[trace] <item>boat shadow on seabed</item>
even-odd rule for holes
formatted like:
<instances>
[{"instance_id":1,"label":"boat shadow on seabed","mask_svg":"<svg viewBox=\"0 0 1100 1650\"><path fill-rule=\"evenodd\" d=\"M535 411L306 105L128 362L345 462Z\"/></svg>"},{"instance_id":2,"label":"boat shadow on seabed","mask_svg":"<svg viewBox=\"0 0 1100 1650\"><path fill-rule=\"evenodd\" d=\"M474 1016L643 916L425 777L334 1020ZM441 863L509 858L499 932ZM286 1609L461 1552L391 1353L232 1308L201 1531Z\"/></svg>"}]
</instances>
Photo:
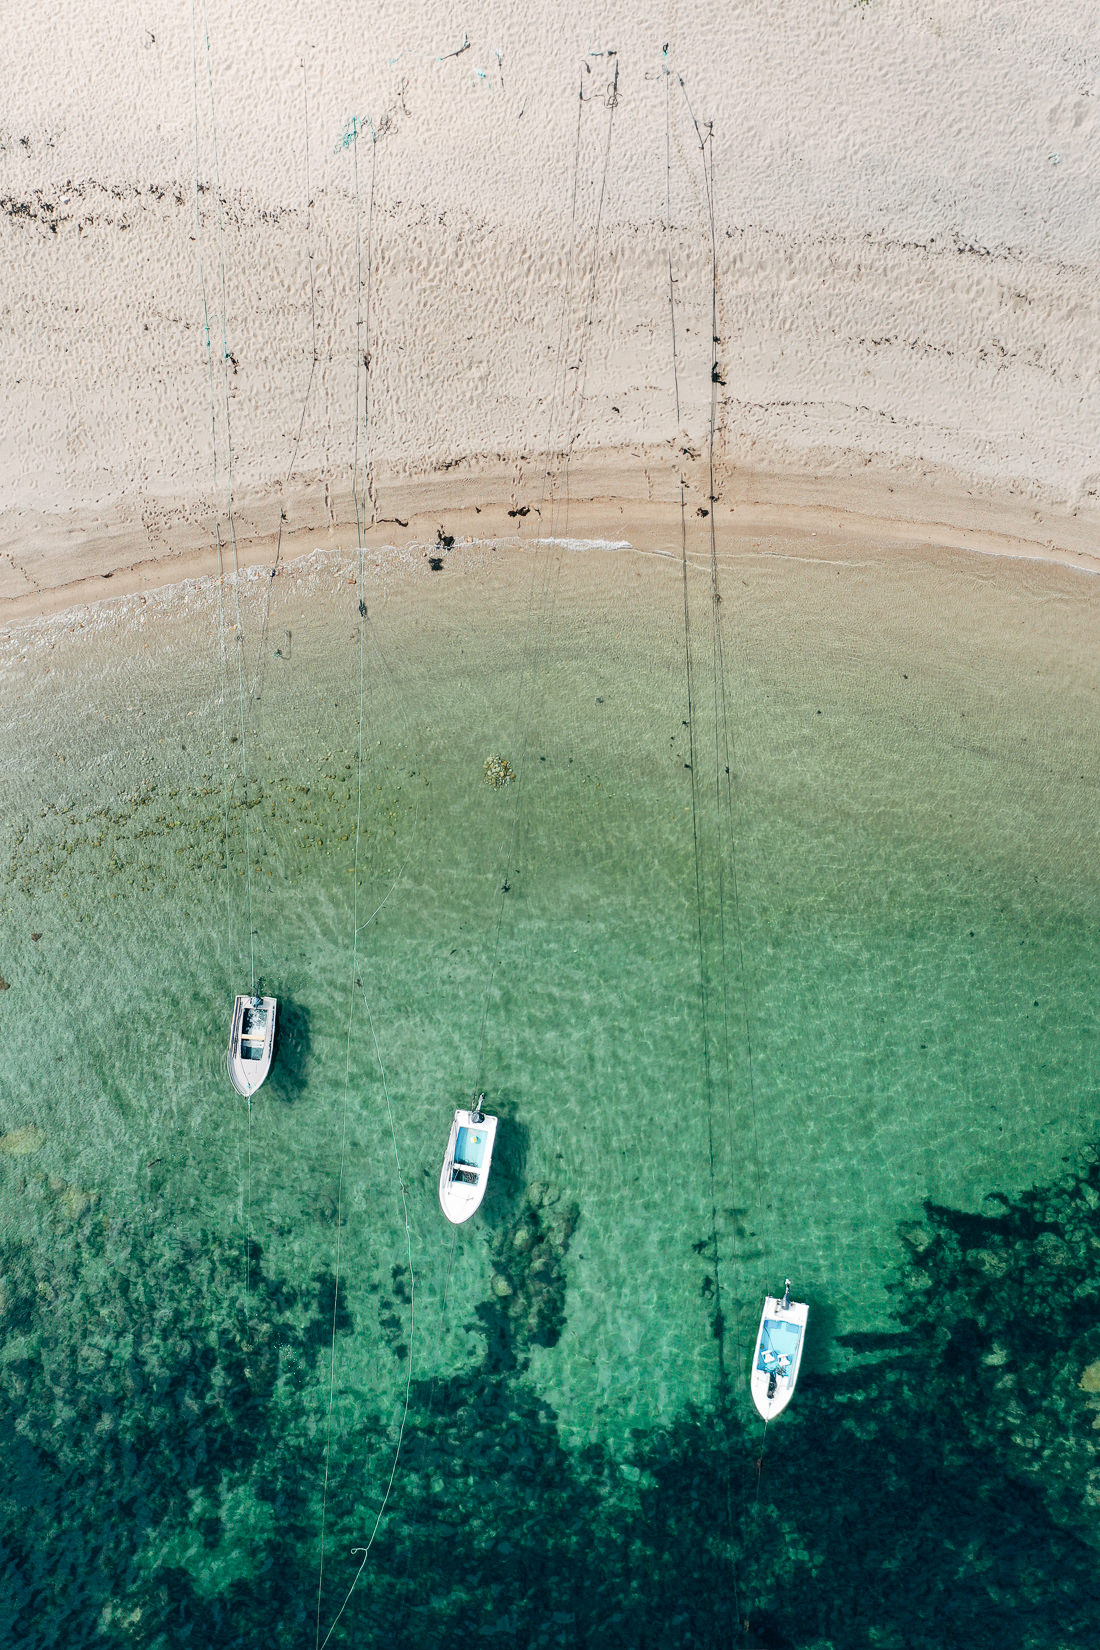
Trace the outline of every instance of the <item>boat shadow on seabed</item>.
<instances>
[{"instance_id":1,"label":"boat shadow on seabed","mask_svg":"<svg viewBox=\"0 0 1100 1650\"><path fill-rule=\"evenodd\" d=\"M280 1001L272 1068L266 1087L271 1096L286 1103L293 1103L301 1098L308 1082L312 1051L311 1016L308 1006L284 996Z\"/></svg>"}]
</instances>

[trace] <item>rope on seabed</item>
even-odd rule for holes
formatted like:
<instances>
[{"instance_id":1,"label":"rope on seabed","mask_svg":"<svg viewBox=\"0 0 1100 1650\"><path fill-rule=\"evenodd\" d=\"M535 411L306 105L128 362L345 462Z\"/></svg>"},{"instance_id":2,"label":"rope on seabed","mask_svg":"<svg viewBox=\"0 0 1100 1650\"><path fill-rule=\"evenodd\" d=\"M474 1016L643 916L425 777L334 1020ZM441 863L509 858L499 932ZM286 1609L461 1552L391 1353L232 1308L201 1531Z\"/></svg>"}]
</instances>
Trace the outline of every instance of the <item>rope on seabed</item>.
<instances>
[{"instance_id":1,"label":"rope on seabed","mask_svg":"<svg viewBox=\"0 0 1100 1650\"><path fill-rule=\"evenodd\" d=\"M761 1476L765 1458L767 1438L768 1420L764 1418L760 1446L760 1452L755 1461L756 1474L754 1499L753 1504L755 1509L759 1502Z\"/></svg>"}]
</instances>

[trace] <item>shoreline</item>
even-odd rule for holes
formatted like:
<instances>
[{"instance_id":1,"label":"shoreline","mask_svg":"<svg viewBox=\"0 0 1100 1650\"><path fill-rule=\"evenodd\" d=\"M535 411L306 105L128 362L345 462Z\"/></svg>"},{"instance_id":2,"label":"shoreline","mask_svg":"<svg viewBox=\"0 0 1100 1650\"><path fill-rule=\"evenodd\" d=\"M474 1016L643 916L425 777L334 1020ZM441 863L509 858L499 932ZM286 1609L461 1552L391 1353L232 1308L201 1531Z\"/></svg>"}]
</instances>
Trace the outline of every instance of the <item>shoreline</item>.
<instances>
[{"instance_id":1,"label":"shoreline","mask_svg":"<svg viewBox=\"0 0 1100 1650\"><path fill-rule=\"evenodd\" d=\"M889 471L825 476L721 466L716 472L716 527L722 541L778 537L915 549L938 549L1049 563L1100 574L1100 512L1038 504L1034 500L972 489L956 477L931 474L919 482ZM568 490L548 502L545 473L521 475L521 464L462 465L414 478L378 478L374 523L362 534L365 549L428 550L440 532L462 539L506 539L521 544L545 537L625 540L642 553L680 552L679 470L668 448L590 454L571 464ZM204 500L163 508L158 526L89 513L10 524L0 540L0 628L217 574L219 529L223 568L232 567L228 518ZM243 496L234 507L237 564L243 568L295 561L356 532L352 491L317 480L261 496ZM704 531L706 466L697 458L684 471L689 545Z\"/></svg>"}]
</instances>

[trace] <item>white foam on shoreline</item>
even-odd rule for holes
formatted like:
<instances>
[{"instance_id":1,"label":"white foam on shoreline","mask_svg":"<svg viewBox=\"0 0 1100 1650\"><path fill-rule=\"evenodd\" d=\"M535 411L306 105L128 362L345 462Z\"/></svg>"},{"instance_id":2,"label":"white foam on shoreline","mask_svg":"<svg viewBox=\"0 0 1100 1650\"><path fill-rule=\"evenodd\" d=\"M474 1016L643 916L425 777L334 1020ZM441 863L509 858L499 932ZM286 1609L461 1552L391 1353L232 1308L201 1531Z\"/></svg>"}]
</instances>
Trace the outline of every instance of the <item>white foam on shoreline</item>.
<instances>
[{"instance_id":1,"label":"white foam on shoreline","mask_svg":"<svg viewBox=\"0 0 1100 1650\"><path fill-rule=\"evenodd\" d=\"M11 658L39 645L52 645L60 636L80 630L101 632L135 623L141 628L151 615L202 604L217 584L217 574L208 572L145 590L109 595L53 613L27 617L0 628L0 643ZM632 541L597 538L548 537L525 540L515 538L457 539L450 552L491 550L502 546L512 550L556 547L574 553L633 550ZM353 544L339 547L319 546L279 563L276 577L300 581L341 572L354 573L359 553ZM397 545L376 545L363 552L367 568L377 573L417 568L436 548L435 540ZM252 596L272 579L272 564L262 563L240 568L240 590ZM225 574L224 599L232 602L233 574ZM226 611L227 634L232 632L233 615Z\"/></svg>"},{"instance_id":2,"label":"white foam on shoreline","mask_svg":"<svg viewBox=\"0 0 1100 1650\"><path fill-rule=\"evenodd\" d=\"M552 536L529 541L539 546L557 546L575 552L581 553L593 550L621 550L634 548L630 540L613 540L598 538L593 539Z\"/></svg>"}]
</instances>

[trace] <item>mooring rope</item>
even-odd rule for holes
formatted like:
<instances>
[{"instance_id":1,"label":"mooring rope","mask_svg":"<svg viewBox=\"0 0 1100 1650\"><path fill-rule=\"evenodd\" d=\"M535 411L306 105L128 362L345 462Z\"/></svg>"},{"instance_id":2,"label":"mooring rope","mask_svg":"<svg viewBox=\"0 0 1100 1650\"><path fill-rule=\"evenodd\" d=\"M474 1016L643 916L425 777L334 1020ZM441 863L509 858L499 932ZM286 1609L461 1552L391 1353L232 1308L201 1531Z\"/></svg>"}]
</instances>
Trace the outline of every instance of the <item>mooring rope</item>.
<instances>
[{"instance_id":1,"label":"mooring rope","mask_svg":"<svg viewBox=\"0 0 1100 1650\"><path fill-rule=\"evenodd\" d=\"M496 910L486 951L486 984L480 1016L476 1056L470 1070L470 1093L476 1093L483 1087L484 1059L493 989L499 965L504 906L515 854L538 671L549 640L549 593L561 555L552 515L533 560L525 607L524 635L513 734L518 756L511 814L496 854L499 880ZM565 346L578 249L577 234L584 104L583 79L578 97L570 201L570 235L555 354L556 380L549 406L541 487L536 514L542 522L549 498L556 509L563 466L556 481L554 469L572 443L565 420L568 374ZM425 1415L425 1425L433 1409L445 1341L446 1318L459 1232L452 1228ZM601 210L607 183L608 141L601 180ZM590 307L585 304L578 343L583 350L587 330L582 321ZM598 226L593 245L594 265L598 259ZM615 97L609 98L610 117L614 115ZM589 284L589 298L594 296L593 282ZM617 63L612 89L617 86ZM561 431L560 445L554 438Z\"/></svg>"},{"instance_id":2,"label":"mooring rope","mask_svg":"<svg viewBox=\"0 0 1100 1650\"><path fill-rule=\"evenodd\" d=\"M606 92L608 117L592 241L592 256L582 324L580 358L570 402L569 433L564 452L560 489L554 501L555 513L559 497L564 499L563 519L560 532L567 533L570 502L569 472L573 451L580 432L577 428L585 397L590 356L585 344L593 323L599 276L599 246L607 194L615 116L618 105L619 60L616 53L611 83Z\"/></svg>"},{"instance_id":3,"label":"mooring rope","mask_svg":"<svg viewBox=\"0 0 1100 1650\"><path fill-rule=\"evenodd\" d=\"M305 196L305 232L310 304L310 366L300 408L298 424L288 467L283 482L283 496L289 503L289 490L296 468L318 364L315 259L313 243L309 129L308 78L304 58L301 64L303 76L303 104ZM266 583L263 614L260 625L253 679L249 697L250 706L261 699L267 664L267 645L273 584L279 570L282 540L287 521L286 509L281 505L277 530L275 552Z\"/></svg>"},{"instance_id":4,"label":"mooring rope","mask_svg":"<svg viewBox=\"0 0 1100 1650\"><path fill-rule=\"evenodd\" d=\"M240 732L242 780L244 791L244 828L251 984L252 995L256 990L255 945L250 844L246 725L244 694L243 635L240 608L240 573L235 528L229 388L229 369L232 358L228 347L227 318L227 283L223 211L212 61L206 0L203 0L203 27L210 112L221 292L222 365L225 430L225 463L227 514L233 556L238 680L240 703ZM220 525L216 528L220 566L221 562ZM192 8L193 26L198 26L193 0Z\"/></svg>"},{"instance_id":5,"label":"mooring rope","mask_svg":"<svg viewBox=\"0 0 1100 1650\"><path fill-rule=\"evenodd\" d=\"M198 30L195 0L192 0L193 109L195 153L195 237L203 315L203 332L205 341L211 432L212 488L216 495L218 482L216 395L214 387L211 331L202 242L202 228L199 210L200 180L200 130L198 88ZM229 842L230 838L229 818L228 739L226 713L226 686L228 667L225 644L224 595L224 571L220 535L216 535L217 577L216 581L220 666L220 708L222 759L224 852L226 877L226 909L228 957L233 954L232 895Z\"/></svg>"},{"instance_id":6,"label":"mooring rope","mask_svg":"<svg viewBox=\"0 0 1100 1650\"><path fill-rule=\"evenodd\" d=\"M356 366L352 489L356 505L359 611L358 633L359 677L356 771L356 807L352 883L352 994L358 977L358 900L362 813L362 770L365 682L365 660L362 577L362 523L358 507L359 401L362 310L362 230L358 165L357 126L353 120L352 152L356 232L356 307L355 330ZM342 1255L342 1221L354 997L349 994L337 1191L335 1274L330 1344L329 1373L315 1621L315 1648L320 1650L323 1595L327 1504L330 1473L337 1328ZM368 266L371 252L370 231L368 227ZM368 212L373 210L373 188Z\"/></svg>"},{"instance_id":7,"label":"mooring rope","mask_svg":"<svg viewBox=\"0 0 1100 1650\"><path fill-rule=\"evenodd\" d=\"M759 1505L761 1478L765 1459L767 1440L768 1420L763 1418L759 1454L755 1459L755 1489L753 1503L754 1509Z\"/></svg>"},{"instance_id":8,"label":"mooring rope","mask_svg":"<svg viewBox=\"0 0 1100 1650\"><path fill-rule=\"evenodd\" d=\"M359 879L362 833L362 785L368 612L365 597L366 456L369 442L369 382L363 391L364 482L361 502L358 488L360 416L360 368L369 379L371 353L369 345L373 264L372 246L378 134L371 128L372 161L367 220L366 283L363 279L362 222L358 162L358 122L353 119L351 131L356 228L356 404L353 455L353 495L356 507L359 674L355 836L353 862L351 977L346 1042L337 1197L337 1242L330 1347L330 1362L315 1621L315 1650L324 1650L359 1581L387 1509L401 1455L409 1409L415 1362L416 1287L407 1189L402 1168L391 1095L374 1017L359 969L359 938L373 923L401 881L411 858L419 814L419 800L415 802L409 847L386 892L363 921L359 919ZM323 1639L321 1635L325 1557L324 1548L331 1463L339 1289L342 1276L342 1221L350 1077L351 1047L356 990L360 993L382 1082L401 1200L409 1278L409 1349L402 1412L385 1490L366 1545L350 1550L361 1559L345 1595ZM372 641L409 738L412 730L380 647L372 632ZM368 342L365 350L360 345L364 330Z\"/></svg>"},{"instance_id":9,"label":"mooring rope","mask_svg":"<svg viewBox=\"0 0 1100 1650\"><path fill-rule=\"evenodd\" d=\"M202 244L202 224L199 210L201 133L198 88L198 22L195 4L192 0L192 46L195 159L195 234L203 312L211 422L213 493L218 489L217 400L214 385L210 316ZM216 523L217 599L220 663L220 709L222 748L223 832L226 880L226 910L228 959L233 957L232 878L230 851L230 793L226 704L227 660L225 643L224 562L220 528ZM252 1099L247 1096L245 1128L245 1184L242 1197L245 1244L245 1318L248 1325L251 1304L252 1144ZM204 3L204 31L210 98L211 135L214 148L219 221L219 257L221 277L223 370L227 370L228 356L225 307L226 285L224 238L221 232L220 179L218 175L216 121L209 36ZM253 994L255 990L255 962L248 824L247 777L244 796L246 871L250 957ZM225 410L225 445L229 516L232 525L231 446L227 387L226 383ZM235 593L237 604L238 677L241 682L241 635L238 588L239 573L235 557ZM241 700L241 726L242 764L245 759L243 696ZM238 1146L238 1175L241 1167Z\"/></svg>"},{"instance_id":10,"label":"mooring rope","mask_svg":"<svg viewBox=\"0 0 1100 1650\"><path fill-rule=\"evenodd\" d=\"M373 1016L366 994L365 988L361 988L364 1008L369 1022L375 1054L382 1081L393 1148L400 1188L410 1285L408 1364L399 1429L385 1490L368 1540L362 1548L352 1548L351 1556L360 1556L360 1563L341 1603L318 1650L324 1650L358 1583L376 1538L389 1502L395 1479L402 1449L410 1405L414 1363L415 1312L415 1274L413 1268L411 1229L406 1187L402 1170L391 1097Z\"/></svg>"},{"instance_id":11,"label":"mooring rope","mask_svg":"<svg viewBox=\"0 0 1100 1650\"><path fill-rule=\"evenodd\" d=\"M718 270L714 175L714 150L710 126L704 133L692 110L685 85L681 79L684 96L700 146L709 231L711 274L711 369L708 444L708 510L712 611L712 645L714 650L718 696L716 700L716 740L719 702L722 739L721 754L716 747L716 791L724 793L729 841L729 873L733 900L753 1143L753 1159L762 1254L767 1286L770 1266L770 1246L764 1198L756 1093L750 997L734 829L735 808L732 774L734 751L729 730L721 596L716 540L716 506L715 464L718 394L721 378L718 350ZM729 1124L732 1156L733 1148L732 1087ZM720 856L720 871L724 865L725 855Z\"/></svg>"},{"instance_id":12,"label":"mooring rope","mask_svg":"<svg viewBox=\"0 0 1100 1650\"><path fill-rule=\"evenodd\" d=\"M699 749L696 734L696 697L694 681L687 546L686 483L681 463L679 468L679 497L681 582L687 712L698 971L698 988L706 1105L710 1196L710 1232L715 1272L715 1319L720 1323L724 1299L723 1266L717 1218L717 1177L713 1117L713 1092L714 1084L711 1042L710 979L705 917L706 903L700 830L700 794L697 774ZM666 223L670 321L672 344L673 386L679 424L679 369L675 327L675 280L672 245L671 196L671 129L668 62L665 58L666 170ZM720 1381L724 1383L726 1376L723 1340L717 1336Z\"/></svg>"},{"instance_id":13,"label":"mooring rope","mask_svg":"<svg viewBox=\"0 0 1100 1650\"><path fill-rule=\"evenodd\" d=\"M336 1216L336 1253L330 1349L328 1396L315 1623L315 1646L320 1646L325 1556L324 1548L330 1472L339 1293L341 1279L343 1206L353 1013L349 1006L346 1038ZM358 950L358 933L357 910L362 808L362 755L365 683L365 657L362 621L360 617L359 632L360 687L357 749L357 784L353 879L352 978L357 982Z\"/></svg>"},{"instance_id":14,"label":"mooring rope","mask_svg":"<svg viewBox=\"0 0 1100 1650\"><path fill-rule=\"evenodd\" d=\"M233 543L237 665L239 696L239 740L241 748L241 767L243 798L243 818L251 983L251 995L256 995L255 938L253 912L253 901L249 814L250 810L246 728L243 652L243 629L240 608L239 586L240 578L235 539ZM220 526L217 531L220 552Z\"/></svg>"},{"instance_id":15,"label":"mooring rope","mask_svg":"<svg viewBox=\"0 0 1100 1650\"><path fill-rule=\"evenodd\" d=\"M716 270L713 236L713 190L711 177L707 186L712 240L710 413L708 436L708 487L707 516L710 544L711 600L710 608L713 703L714 779L718 921L721 991L723 1076L726 1107L726 1132L730 1176L735 1164L729 992L729 973L726 922L726 859L727 843L732 862L735 851L731 817L724 816L721 771L724 751L728 778L729 761L724 656L722 643L721 608L716 547L714 461L718 375L718 343L716 301ZM739 1367L743 1353L739 1304L734 1291L734 1329ZM713 167L713 146L709 127L703 153L704 175L708 153Z\"/></svg>"},{"instance_id":16,"label":"mooring rope","mask_svg":"<svg viewBox=\"0 0 1100 1650\"><path fill-rule=\"evenodd\" d=\"M704 1033L704 1062L707 1087L708 1145L711 1179L711 1227L714 1251L716 1314L722 1314L721 1251L717 1214L714 1137L712 1115L713 1085L707 1042L708 988L700 897L702 883L698 841L689 600L688 596L685 480L681 464L679 478L682 575L690 755L692 772L692 804L700 960L701 999ZM717 772L721 757L717 735L719 682L716 673L712 683L715 698L716 840L718 867L718 902L723 1014L723 1051L730 1172L733 1166L732 1096L725 931L721 806ZM712 666L715 672L724 670L720 648L714 649L714 627L720 616L720 597L717 590L713 482L717 341L716 312L711 324L711 400L708 507L712 550ZM670 321L673 329L673 365L677 407L679 399L675 335L675 289L672 258L670 185L671 165L671 136L669 72L666 48L665 69L666 135L666 219L668 227ZM728 1541L732 1544L734 1522L731 1454L724 1450L723 1462ZM735 1285L729 1292L733 1302L735 1340L738 1368L742 1366L743 1350L739 1305ZM735 1616L739 1624L742 1620L740 1583L731 1551L731 1579ZM719 1384L723 1400L728 1390L728 1372L724 1358L723 1337L719 1335ZM712 311L715 305L716 261L712 259ZM724 673L722 677L722 708L725 717ZM713 204L711 218L713 251Z\"/></svg>"},{"instance_id":17,"label":"mooring rope","mask_svg":"<svg viewBox=\"0 0 1100 1650\"><path fill-rule=\"evenodd\" d=\"M520 695L517 704L517 732L523 727L519 763L521 774L525 767L524 759L528 748L539 662L548 642L550 615L550 596L555 562L560 560L560 547L556 543L556 523L552 518L546 556L535 562L528 597L528 609L521 669ZM487 1036L488 1017L499 960L504 901L509 881L509 870L513 862L520 809L521 785L517 777L511 820L506 836L501 845L503 852L503 872L479 1031L475 1076L481 1072ZM413 1374L410 1355L410 1366L407 1376L404 1402L396 1449L386 1490L370 1537L365 1546L353 1549L360 1562L347 1593L323 1640L319 1638L321 1590L324 1580L319 1576L316 1650L324 1649L360 1578L373 1545L393 1487L407 1418ZM612 124L617 97L617 63L609 100L609 125L600 183L599 202L593 238L593 264L590 272L580 341L583 346L587 331L587 319L594 303L598 270L598 248L603 209L606 195ZM548 441L548 460L544 476L543 505L550 490L556 513L563 488L568 498L568 460L576 440L575 416L570 417L570 431L558 453L560 464L558 488L554 488L552 477L554 450ZM446 1281L440 1313L440 1332L437 1340L436 1367L432 1376L430 1402L434 1395L439 1360L441 1356L446 1312L458 1235L456 1230L451 1233ZM392 1138L400 1178L400 1166L392 1108L373 1019L364 991L364 1007L368 1016L386 1096ZM368 490L366 468L364 464L362 493L354 486L357 528L360 544L360 569L363 561L362 535L367 518ZM581 112L579 108L577 146L574 172L572 214L575 226L579 169ZM414 1280L412 1264L411 1237L403 1177L401 1184L411 1284ZM359 196L357 153L358 126L353 121L351 130L356 200ZM393 891L395 880L365 924L357 925L357 933L372 921ZM370 389L368 382L363 407L364 429L369 431ZM566 376L559 338L559 363L561 367L562 395L560 405L564 411ZM563 334L569 298L568 289L563 297L561 328ZM356 457L355 468L358 472L358 449L359 419L357 382ZM371 198L373 203L375 140L372 132L372 161ZM574 384L572 406L577 405L578 393L583 397L583 380L579 388ZM357 305L356 333L358 339L362 324ZM363 612L361 571L360 576L361 618L365 616ZM323 1507L327 1490L328 1467L326 1463L326 1487L323 1493ZM368 292L371 266L368 250ZM357 269L361 257L357 244ZM332 1393L330 1384L330 1426ZM369 361L369 339L367 355Z\"/></svg>"},{"instance_id":18,"label":"mooring rope","mask_svg":"<svg viewBox=\"0 0 1100 1650\"><path fill-rule=\"evenodd\" d=\"M564 357L565 332L574 270L583 109L588 101L580 84L571 203L570 250L560 318L557 361L561 395L552 397L539 516L549 505L548 530L542 558L536 557L529 589L515 730L519 745L512 814L503 855L495 921L493 927L471 1092L476 1094L484 1084L484 1059L492 995L499 967L505 903L515 862L515 847L535 703L535 690L541 662L547 651L553 622L554 594L562 552L558 539L568 526L568 466L577 437L578 412L583 400L587 358L586 343L597 289L599 266L599 245L607 187L615 110L618 104L618 61L617 56L608 96L608 120L592 241L591 262L578 342L580 355L571 398L565 393L569 374ZM564 431L560 450L553 445L553 425L560 405ZM565 502L562 526L557 523L563 494Z\"/></svg>"}]
</instances>

